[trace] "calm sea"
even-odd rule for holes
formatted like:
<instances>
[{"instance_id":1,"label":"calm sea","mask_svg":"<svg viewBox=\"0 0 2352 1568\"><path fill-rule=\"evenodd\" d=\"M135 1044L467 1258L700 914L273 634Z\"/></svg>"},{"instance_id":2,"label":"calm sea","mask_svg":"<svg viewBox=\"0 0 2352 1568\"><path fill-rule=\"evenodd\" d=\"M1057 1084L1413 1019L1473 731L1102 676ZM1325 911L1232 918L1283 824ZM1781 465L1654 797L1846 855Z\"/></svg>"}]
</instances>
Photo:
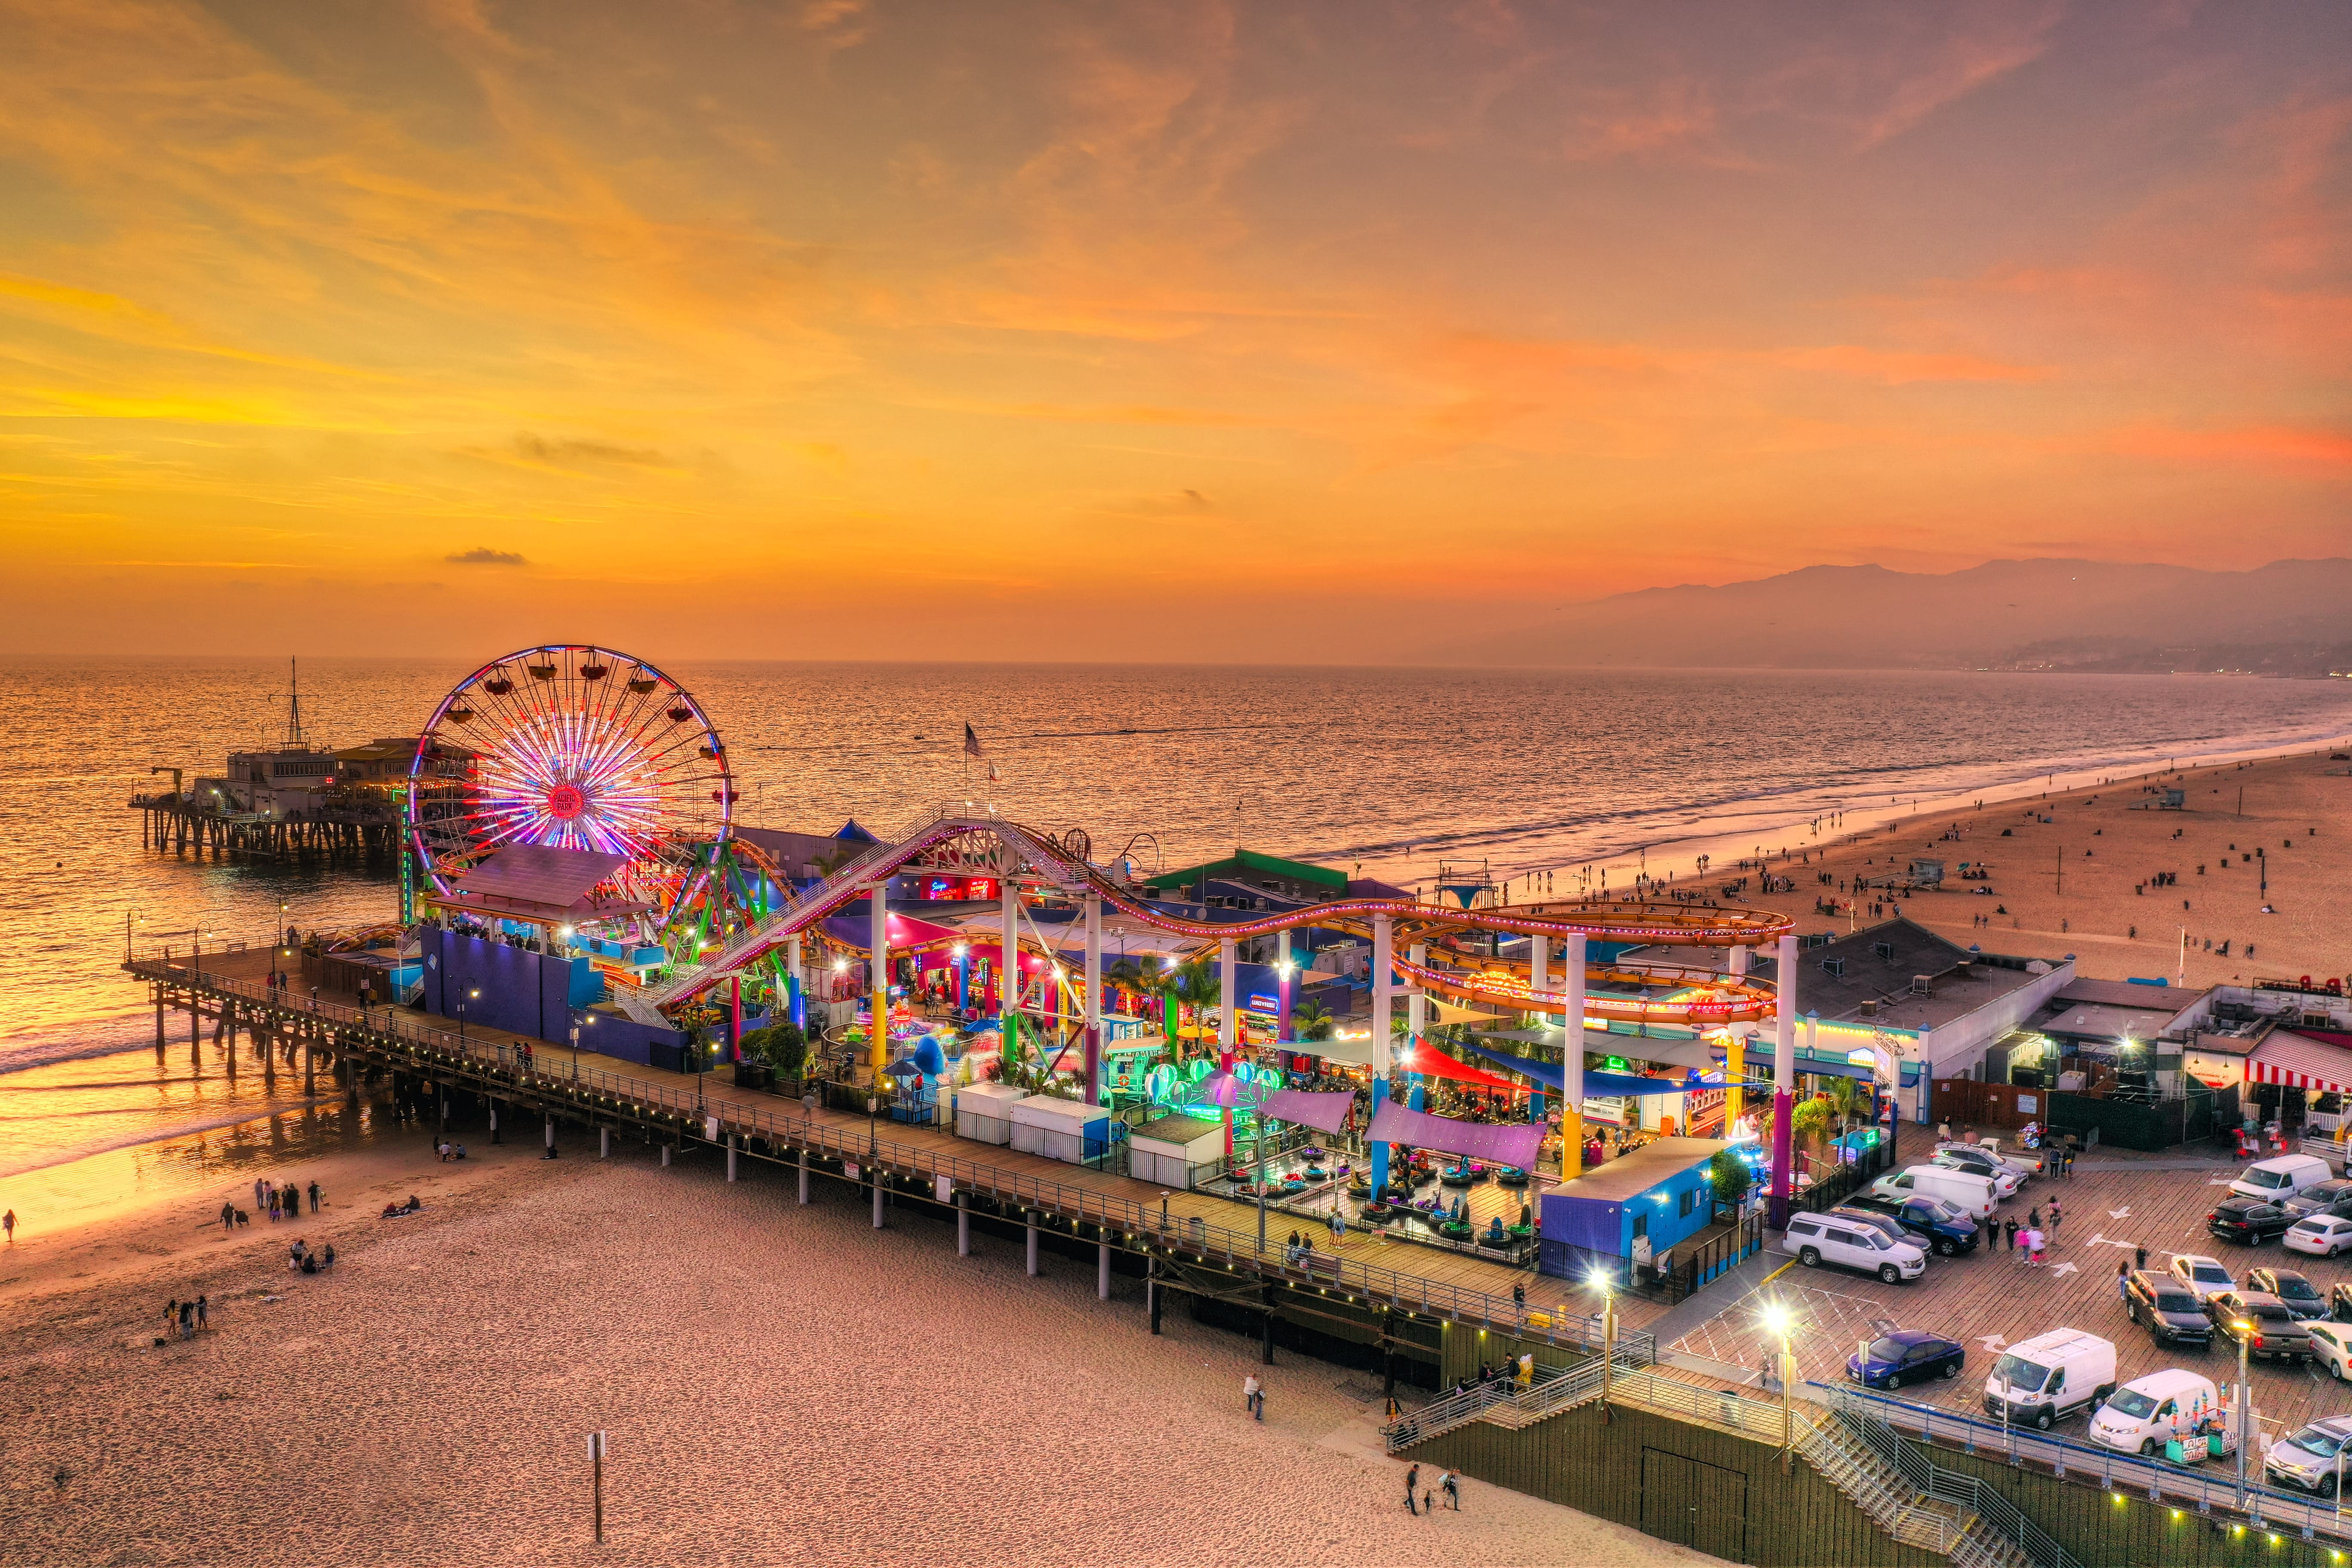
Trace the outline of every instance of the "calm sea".
<instances>
[{"instance_id":1,"label":"calm sea","mask_svg":"<svg viewBox=\"0 0 2352 1568\"><path fill-rule=\"evenodd\" d=\"M675 667L729 741L748 823L829 832L852 816L882 834L968 799L1042 829L1086 828L1101 858L1128 847L1142 865L1180 866L1241 844L1425 886L1444 863L1486 865L1497 878L1622 862L1643 847L1703 837L1733 850L1779 843L1771 830L1836 809L1886 813L1897 800L1987 792L2042 775L2132 772L2179 758L2334 740L2352 731L2352 683L2187 677L2077 677L1954 673L1561 671L719 663ZM192 1145L268 1157L288 1133L252 1121L279 1102L250 1075L232 1089L188 1068L184 1047L157 1066L139 989L117 976L127 928L143 943L194 930L259 942L285 919L308 929L384 919L395 907L389 871L198 862L144 853L128 798L168 766L217 773L230 747L275 742L284 730L288 668L264 660L8 660L0 687L1 865L10 907L0 1024L0 1202L29 1173L103 1151L154 1146L152 1181L186 1167ZM317 660L300 668L304 721L313 740L336 745L412 732L466 668L430 660ZM966 721L983 738L984 762L963 755Z\"/></svg>"}]
</instances>

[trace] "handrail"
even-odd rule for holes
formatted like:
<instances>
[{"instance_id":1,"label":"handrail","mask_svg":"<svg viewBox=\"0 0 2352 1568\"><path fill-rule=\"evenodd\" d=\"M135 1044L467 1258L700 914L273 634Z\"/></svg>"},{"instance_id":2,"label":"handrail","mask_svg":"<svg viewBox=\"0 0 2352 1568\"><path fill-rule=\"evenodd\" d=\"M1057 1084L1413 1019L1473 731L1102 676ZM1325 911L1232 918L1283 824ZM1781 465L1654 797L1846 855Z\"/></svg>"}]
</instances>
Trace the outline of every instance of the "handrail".
<instances>
[{"instance_id":1,"label":"handrail","mask_svg":"<svg viewBox=\"0 0 2352 1568\"><path fill-rule=\"evenodd\" d=\"M558 1068L541 1066L542 1049L480 1042L458 1034L408 1023L388 1004L364 1009L344 1003L279 996L259 983L193 970L162 959L133 959L124 968L138 977L175 984L194 982L289 1016L309 1017L369 1031L518 1089L614 1109L651 1107L681 1120L700 1120L711 1142L735 1131L858 1163L949 1176L960 1185L1204 1256L1213 1253L1227 1262L1248 1258L1263 1271L1413 1311L1505 1330L1516 1337L1597 1350L1600 1333L1592 1319L1551 1317L1538 1323L1513 1299L1323 1253L1310 1268L1283 1263L1278 1241L1261 1248L1255 1235L1211 1225L1196 1215L1165 1219L1141 1201L991 1166L939 1150L880 1139L877 1126L859 1140L852 1130L819 1123L811 1112L792 1115L683 1091L566 1060ZM1645 1333L1625 1333L1620 1344L1643 1345L1654 1361L1654 1344Z\"/></svg>"},{"instance_id":2,"label":"handrail","mask_svg":"<svg viewBox=\"0 0 2352 1568\"><path fill-rule=\"evenodd\" d=\"M1833 1409L1852 1408L1885 1426L1895 1437L1956 1447L1969 1454L1984 1448L2003 1455L2011 1464L2032 1461L2048 1467L2062 1479L2071 1472L2096 1476L2110 1490L2136 1492L2153 1500L2174 1500L2206 1511L2217 1507L2245 1514L2252 1521L2291 1525L2340 1539L2352 1539L2352 1521L2337 1514L2332 1500L2317 1500L2276 1489L2252 1479L2241 1491L2233 1470L2208 1477L2200 1468L2127 1454L1851 1388L1814 1384ZM1937 1467L1938 1473L1963 1484L1972 1479ZM1988 1515L1999 1513L2002 1502L1981 1507Z\"/></svg>"}]
</instances>

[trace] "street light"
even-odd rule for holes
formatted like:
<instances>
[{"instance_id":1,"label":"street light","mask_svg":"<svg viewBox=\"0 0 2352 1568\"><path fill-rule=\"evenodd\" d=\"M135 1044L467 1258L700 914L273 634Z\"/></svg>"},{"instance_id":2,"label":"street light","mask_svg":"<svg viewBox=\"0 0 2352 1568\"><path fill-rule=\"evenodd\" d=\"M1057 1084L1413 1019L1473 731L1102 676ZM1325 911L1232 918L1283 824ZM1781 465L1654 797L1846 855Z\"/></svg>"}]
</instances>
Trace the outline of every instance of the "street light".
<instances>
[{"instance_id":1,"label":"street light","mask_svg":"<svg viewBox=\"0 0 2352 1568\"><path fill-rule=\"evenodd\" d=\"M1602 1326L1603 1342L1600 1408L1604 1424L1612 1419L1609 1400L1612 1378L1616 1329L1613 1281L1597 1267L1589 1276L1589 1282L1603 1293Z\"/></svg>"},{"instance_id":2,"label":"street light","mask_svg":"<svg viewBox=\"0 0 2352 1568\"><path fill-rule=\"evenodd\" d=\"M1779 1372L1782 1395L1783 1439L1781 1449L1781 1467L1785 1474L1790 1469L1793 1442L1792 1387L1793 1380L1793 1357L1790 1343L1792 1318L1786 1304L1776 1301L1766 1308L1761 1315L1762 1326L1780 1342Z\"/></svg>"},{"instance_id":3,"label":"street light","mask_svg":"<svg viewBox=\"0 0 2352 1568\"><path fill-rule=\"evenodd\" d=\"M2235 1317L2229 1325L2239 1349L2239 1378L2235 1392L2238 1405L2236 1472L2237 1499L2241 1507L2243 1503L2246 1490L2248 1442L2247 1428L2251 1415L2249 1368L2250 1346L2257 1327L2250 1319Z\"/></svg>"},{"instance_id":4,"label":"street light","mask_svg":"<svg viewBox=\"0 0 2352 1568\"><path fill-rule=\"evenodd\" d=\"M460 1027L461 1047L465 1045L467 1040L467 1028L466 1018L467 999L478 999L480 994L478 987L467 991L464 997L460 998L457 1004L458 1019Z\"/></svg>"}]
</instances>

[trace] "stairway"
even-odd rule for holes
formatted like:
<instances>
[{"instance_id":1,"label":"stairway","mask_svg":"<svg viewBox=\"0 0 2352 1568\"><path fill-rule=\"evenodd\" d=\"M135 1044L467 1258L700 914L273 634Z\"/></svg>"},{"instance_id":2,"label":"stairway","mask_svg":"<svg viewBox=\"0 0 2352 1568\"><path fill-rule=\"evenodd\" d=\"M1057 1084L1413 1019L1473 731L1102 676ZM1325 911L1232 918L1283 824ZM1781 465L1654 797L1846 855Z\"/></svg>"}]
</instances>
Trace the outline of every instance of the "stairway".
<instances>
[{"instance_id":1,"label":"stairway","mask_svg":"<svg viewBox=\"0 0 2352 1568\"><path fill-rule=\"evenodd\" d=\"M1955 1568L2034 1568L2033 1564L2016 1543L1980 1518L1971 1520L1954 1543L1950 1554Z\"/></svg>"},{"instance_id":2,"label":"stairway","mask_svg":"<svg viewBox=\"0 0 2352 1568\"><path fill-rule=\"evenodd\" d=\"M1957 1543L1972 1532L1984 1535L1974 1517L1963 1517L1956 1505L1921 1494L1834 1415L1822 1417L1797 1445L1798 1452L1897 1542L1940 1554L1952 1555Z\"/></svg>"}]
</instances>

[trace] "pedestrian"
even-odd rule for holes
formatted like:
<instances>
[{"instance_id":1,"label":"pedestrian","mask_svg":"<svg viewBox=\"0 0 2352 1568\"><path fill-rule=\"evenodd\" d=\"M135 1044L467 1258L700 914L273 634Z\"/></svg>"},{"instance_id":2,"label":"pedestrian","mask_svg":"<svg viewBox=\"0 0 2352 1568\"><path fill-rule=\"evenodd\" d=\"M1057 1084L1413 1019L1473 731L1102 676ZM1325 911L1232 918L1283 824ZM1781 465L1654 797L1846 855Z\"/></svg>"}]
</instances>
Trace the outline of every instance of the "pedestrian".
<instances>
[{"instance_id":1,"label":"pedestrian","mask_svg":"<svg viewBox=\"0 0 2352 1568\"><path fill-rule=\"evenodd\" d=\"M2053 1244L2056 1234L2063 1221L2063 1215L2059 1200L2053 1197L2051 1203L2048 1227L2050 1237Z\"/></svg>"},{"instance_id":2,"label":"pedestrian","mask_svg":"<svg viewBox=\"0 0 2352 1568\"><path fill-rule=\"evenodd\" d=\"M335 1249L330 1241L323 1246L321 1255L321 1268L331 1273L335 1261Z\"/></svg>"},{"instance_id":3,"label":"pedestrian","mask_svg":"<svg viewBox=\"0 0 2352 1568\"><path fill-rule=\"evenodd\" d=\"M1262 1421L1259 1405L1261 1394L1261 1384L1254 1374L1245 1374L1244 1384L1245 1412Z\"/></svg>"},{"instance_id":4,"label":"pedestrian","mask_svg":"<svg viewBox=\"0 0 2352 1568\"><path fill-rule=\"evenodd\" d=\"M175 1326L178 1313L178 1302L175 1299L168 1301L163 1315L165 1331L167 1337Z\"/></svg>"},{"instance_id":5,"label":"pedestrian","mask_svg":"<svg viewBox=\"0 0 2352 1568\"><path fill-rule=\"evenodd\" d=\"M0 1229L5 1229L6 1243L13 1245L13 1233L16 1224L16 1218L12 1208L0 1216Z\"/></svg>"},{"instance_id":6,"label":"pedestrian","mask_svg":"<svg viewBox=\"0 0 2352 1568\"><path fill-rule=\"evenodd\" d=\"M2147 1252L2145 1245L2137 1245L2135 1248L2134 1266L2136 1269L2145 1270L2147 1263Z\"/></svg>"},{"instance_id":7,"label":"pedestrian","mask_svg":"<svg viewBox=\"0 0 2352 1568\"><path fill-rule=\"evenodd\" d=\"M320 1187L314 1178L310 1184L308 1190L310 1205L310 1212L315 1215L320 1205Z\"/></svg>"},{"instance_id":8,"label":"pedestrian","mask_svg":"<svg viewBox=\"0 0 2352 1568\"><path fill-rule=\"evenodd\" d=\"M194 1309L193 1301L183 1301L178 1308L178 1322L181 1339L184 1341L193 1337Z\"/></svg>"},{"instance_id":9,"label":"pedestrian","mask_svg":"<svg viewBox=\"0 0 2352 1568\"><path fill-rule=\"evenodd\" d=\"M208 1296L200 1294L195 1305L195 1318L196 1327L200 1330L208 1329Z\"/></svg>"},{"instance_id":10,"label":"pedestrian","mask_svg":"<svg viewBox=\"0 0 2352 1568\"><path fill-rule=\"evenodd\" d=\"M279 1202L278 1194L274 1186L269 1189L267 1198L267 1214L268 1220L275 1224L279 1218Z\"/></svg>"},{"instance_id":11,"label":"pedestrian","mask_svg":"<svg viewBox=\"0 0 2352 1568\"><path fill-rule=\"evenodd\" d=\"M1405 1483L1405 1500L1410 1514L1418 1515L1419 1510L1416 1505L1416 1500L1419 1488L1419 1468L1416 1463L1409 1469Z\"/></svg>"},{"instance_id":12,"label":"pedestrian","mask_svg":"<svg viewBox=\"0 0 2352 1568\"><path fill-rule=\"evenodd\" d=\"M2119 1260L2116 1279L2119 1298L2128 1303L2129 1296L2128 1287L2131 1269L2129 1265Z\"/></svg>"},{"instance_id":13,"label":"pedestrian","mask_svg":"<svg viewBox=\"0 0 2352 1568\"><path fill-rule=\"evenodd\" d=\"M220 1216L225 1231L234 1232L236 1212L232 1204L225 1201L220 1212Z\"/></svg>"},{"instance_id":14,"label":"pedestrian","mask_svg":"<svg viewBox=\"0 0 2352 1568\"><path fill-rule=\"evenodd\" d=\"M2014 1252L2019 1224L2013 1216L2004 1222L2000 1227L2005 1233L2007 1249Z\"/></svg>"},{"instance_id":15,"label":"pedestrian","mask_svg":"<svg viewBox=\"0 0 2352 1568\"><path fill-rule=\"evenodd\" d=\"M2027 1224L2029 1228L2039 1229L2042 1223L2040 1205L2036 1205L2032 1207L2029 1214Z\"/></svg>"},{"instance_id":16,"label":"pedestrian","mask_svg":"<svg viewBox=\"0 0 2352 1568\"><path fill-rule=\"evenodd\" d=\"M2038 1227L2029 1229L2025 1237L2029 1266L2038 1268L2043 1263L2044 1235Z\"/></svg>"},{"instance_id":17,"label":"pedestrian","mask_svg":"<svg viewBox=\"0 0 2352 1568\"><path fill-rule=\"evenodd\" d=\"M266 1208L265 1194L265 1182L260 1178L257 1177L254 1183L254 1207L257 1212Z\"/></svg>"},{"instance_id":18,"label":"pedestrian","mask_svg":"<svg viewBox=\"0 0 2352 1568\"><path fill-rule=\"evenodd\" d=\"M1441 1488L1446 1498L1448 1505L1454 1511L1460 1511L1460 1498L1457 1478L1454 1472L1447 1470L1442 1476Z\"/></svg>"}]
</instances>

